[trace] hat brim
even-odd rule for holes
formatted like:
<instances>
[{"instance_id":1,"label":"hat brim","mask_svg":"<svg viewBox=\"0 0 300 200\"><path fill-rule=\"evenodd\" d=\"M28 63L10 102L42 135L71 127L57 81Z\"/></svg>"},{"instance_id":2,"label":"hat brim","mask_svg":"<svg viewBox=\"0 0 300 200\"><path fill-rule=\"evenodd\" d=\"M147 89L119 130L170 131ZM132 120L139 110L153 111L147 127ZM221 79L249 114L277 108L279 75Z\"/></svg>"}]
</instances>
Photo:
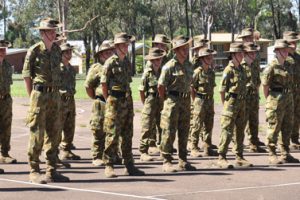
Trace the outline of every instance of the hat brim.
<instances>
[{"instance_id":1,"label":"hat brim","mask_svg":"<svg viewBox=\"0 0 300 200\"><path fill-rule=\"evenodd\" d=\"M8 48L12 46L10 42L5 42L6 46L0 47L1 48Z\"/></svg>"},{"instance_id":2,"label":"hat brim","mask_svg":"<svg viewBox=\"0 0 300 200\"><path fill-rule=\"evenodd\" d=\"M216 55L217 53L214 49L212 52L208 54L198 55L196 56L199 58L212 55Z\"/></svg>"},{"instance_id":3,"label":"hat brim","mask_svg":"<svg viewBox=\"0 0 300 200\"><path fill-rule=\"evenodd\" d=\"M120 44L127 43L127 44L135 41L136 40L135 36L129 35L128 34L128 39L130 40L126 41L115 41L114 39L114 44Z\"/></svg>"},{"instance_id":4,"label":"hat brim","mask_svg":"<svg viewBox=\"0 0 300 200\"><path fill-rule=\"evenodd\" d=\"M111 47L109 48L98 51L95 53L94 52L94 57L100 56L98 55L101 54L101 53L107 51L116 49L113 47Z\"/></svg>"},{"instance_id":5,"label":"hat brim","mask_svg":"<svg viewBox=\"0 0 300 200\"><path fill-rule=\"evenodd\" d=\"M172 47L172 50L176 49L183 46L188 45L192 42L193 39L191 38L186 42L181 44L175 47Z\"/></svg>"},{"instance_id":6,"label":"hat brim","mask_svg":"<svg viewBox=\"0 0 300 200\"><path fill-rule=\"evenodd\" d=\"M162 58L166 56L166 55L165 51L161 56L157 56L155 57L150 55L146 55L144 58L146 59L144 60L154 60Z\"/></svg>"},{"instance_id":7,"label":"hat brim","mask_svg":"<svg viewBox=\"0 0 300 200\"><path fill-rule=\"evenodd\" d=\"M164 42L152 41L152 44L163 44L168 45L172 42L166 43Z\"/></svg>"},{"instance_id":8,"label":"hat brim","mask_svg":"<svg viewBox=\"0 0 300 200\"><path fill-rule=\"evenodd\" d=\"M286 48L289 49L294 47L290 45L287 47L274 47L274 50L279 49L284 49Z\"/></svg>"},{"instance_id":9,"label":"hat brim","mask_svg":"<svg viewBox=\"0 0 300 200\"><path fill-rule=\"evenodd\" d=\"M43 27L39 26L37 27L33 27L33 29L38 30L52 30L57 29L62 27L62 25L60 22L58 25L57 23L55 27Z\"/></svg>"},{"instance_id":10,"label":"hat brim","mask_svg":"<svg viewBox=\"0 0 300 200\"><path fill-rule=\"evenodd\" d=\"M71 46L65 49L61 49L62 52L70 50L74 50L75 48L75 46Z\"/></svg>"},{"instance_id":11,"label":"hat brim","mask_svg":"<svg viewBox=\"0 0 300 200\"><path fill-rule=\"evenodd\" d=\"M238 35L240 36L236 37L240 39L246 37L253 36L253 34L249 34L245 35Z\"/></svg>"}]
</instances>

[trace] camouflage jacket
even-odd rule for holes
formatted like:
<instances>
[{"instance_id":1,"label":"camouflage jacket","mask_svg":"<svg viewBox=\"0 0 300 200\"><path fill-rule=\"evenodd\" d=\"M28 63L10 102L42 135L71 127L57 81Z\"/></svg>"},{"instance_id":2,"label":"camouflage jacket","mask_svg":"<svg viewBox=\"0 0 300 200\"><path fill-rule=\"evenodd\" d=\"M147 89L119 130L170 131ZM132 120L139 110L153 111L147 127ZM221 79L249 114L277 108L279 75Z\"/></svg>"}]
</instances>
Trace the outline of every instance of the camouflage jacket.
<instances>
[{"instance_id":1,"label":"camouflage jacket","mask_svg":"<svg viewBox=\"0 0 300 200\"><path fill-rule=\"evenodd\" d=\"M146 64L146 66L142 77L142 81L140 86L139 89L140 91L144 91L146 94L153 93L157 93L158 91L157 87L158 83L158 79L161 73L161 71L159 68L158 74L155 74L155 71L153 70L153 66L151 62L149 60Z\"/></svg>"},{"instance_id":2,"label":"camouflage jacket","mask_svg":"<svg viewBox=\"0 0 300 200\"><path fill-rule=\"evenodd\" d=\"M102 95L102 88L100 83L101 75L103 71L103 65L100 63L94 63L90 68L87 76L85 82L85 87L87 88L91 88L95 90L95 95L100 96Z\"/></svg>"},{"instance_id":3,"label":"camouflage jacket","mask_svg":"<svg viewBox=\"0 0 300 200\"><path fill-rule=\"evenodd\" d=\"M106 83L109 91L112 90L116 90L126 92L130 92L130 83L132 82L131 73L131 65L126 56L123 61L120 61L119 57L116 55L114 55L107 59L103 67L103 72L101 76L101 83Z\"/></svg>"},{"instance_id":4,"label":"camouflage jacket","mask_svg":"<svg viewBox=\"0 0 300 200\"><path fill-rule=\"evenodd\" d=\"M235 67L231 60L226 67L223 72L223 76L221 80L220 91L222 92L233 93L241 95L245 95L246 93L246 88L247 76L245 70L241 65L237 67Z\"/></svg>"},{"instance_id":5,"label":"camouflage jacket","mask_svg":"<svg viewBox=\"0 0 300 200\"><path fill-rule=\"evenodd\" d=\"M292 90L293 86L293 74L294 62L292 58L288 57L282 66L278 61L277 58L274 58L264 71L262 84L270 87L270 89L275 88L289 89Z\"/></svg>"},{"instance_id":6,"label":"camouflage jacket","mask_svg":"<svg viewBox=\"0 0 300 200\"><path fill-rule=\"evenodd\" d=\"M10 93L10 87L12 83L12 78L13 70L11 65L4 59L2 63L1 65L0 63L0 95L5 95Z\"/></svg>"},{"instance_id":7,"label":"camouflage jacket","mask_svg":"<svg viewBox=\"0 0 300 200\"><path fill-rule=\"evenodd\" d=\"M241 65L245 70L247 77L247 85L246 83L247 90L257 91L257 87L259 87L261 83L260 77L260 73L259 69L256 64L256 63L253 62L250 67L244 59L241 63Z\"/></svg>"},{"instance_id":8,"label":"camouflage jacket","mask_svg":"<svg viewBox=\"0 0 300 200\"><path fill-rule=\"evenodd\" d=\"M293 75L294 88L295 92L299 92L300 86L300 56L299 52L296 52L292 55L291 56L294 60L295 64L294 69L294 77Z\"/></svg>"},{"instance_id":9,"label":"camouflage jacket","mask_svg":"<svg viewBox=\"0 0 300 200\"><path fill-rule=\"evenodd\" d=\"M55 86L59 87L61 84L60 70L61 56L61 52L60 48L57 44L53 44L50 53L46 48L45 44L41 41L30 48L27 53L24 64L22 74L24 78L29 77L33 80L33 84L37 83L46 85L47 86Z\"/></svg>"},{"instance_id":10,"label":"camouflage jacket","mask_svg":"<svg viewBox=\"0 0 300 200\"><path fill-rule=\"evenodd\" d=\"M183 65L181 65L175 56L173 59L172 59L163 66L161 74L159 79L158 84L163 86L166 87L167 92L171 91L175 91L183 93L189 93L190 91L190 87L193 73L191 65L187 59Z\"/></svg>"},{"instance_id":11,"label":"camouflage jacket","mask_svg":"<svg viewBox=\"0 0 300 200\"><path fill-rule=\"evenodd\" d=\"M213 96L214 92L214 87L216 86L215 79L215 75L214 71L210 68L206 71L201 66L194 70L192 85L192 86L196 91L196 92L209 95L209 96Z\"/></svg>"},{"instance_id":12,"label":"camouflage jacket","mask_svg":"<svg viewBox=\"0 0 300 200\"><path fill-rule=\"evenodd\" d=\"M63 66L65 65L61 64L61 84L60 93L65 95L72 96L76 93L76 72L74 68L74 67L69 64L68 66Z\"/></svg>"}]
</instances>

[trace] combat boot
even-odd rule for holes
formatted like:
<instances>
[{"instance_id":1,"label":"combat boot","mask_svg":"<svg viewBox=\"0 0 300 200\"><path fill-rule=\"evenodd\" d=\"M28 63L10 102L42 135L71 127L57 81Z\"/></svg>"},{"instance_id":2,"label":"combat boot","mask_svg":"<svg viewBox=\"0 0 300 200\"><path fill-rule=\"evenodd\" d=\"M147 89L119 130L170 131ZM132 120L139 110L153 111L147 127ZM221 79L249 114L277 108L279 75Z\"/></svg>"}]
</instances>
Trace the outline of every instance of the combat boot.
<instances>
[{"instance_id":1,"label":"combat boot","mask_svg":"<svg viewBox=\"0 0 300 200\"><path fill-rule=\"evenodd\" d=\"M4 174L4 169L1 169L0 167L0 174Z\"/></svg>"},{"instance_id":2,"label":"combat boot","mask_svg":"<svg viewBox=\"0 0 300 200\"><path fill-rule=\"evenodd\" d=\"M0 163L9 164L13 164L17 163L17 160L16 159L11 157L8 153L2 153L0 159Z\"/></svg>"},{"instance_id":3,"label":"combat boot","mask_svg":"<svg viewBox=\"0 0 300 200\"><path fill-rule=\"evenodd\" d=\"M104 166L104 164L103 160L99 159L94 159L92 162L93 165L97 167Z\"/></svg>"},{"instance_id":4,"label":"combat boot","mask_svg":"<svg viewBox=\"0 0 300 200\"><path fill-rule=\"evenodd\" d=\"M267 153L267 151L263 148L257 145L251 144L250 144L249 148L249 152L254 153Z\"/></svg>"},{"instance_id":5,"label":"combat boot","mask_svg":"<svg viewBox=\"0 0 300 200\"><path fill-rule=\"evenodd\" d=\"M203 146L203 156L218 156L218 153L214 150L213 149L210 144L205 143Z\"/></svg>"},{"instance_id":6,"label":"combat boot","mask_svg":"<svg viewBox=\"0 0 300 200\"><path fill-rule=\"evenodd\" d=\"M217 145L211 144L209 145L211 149L218 149Z\"/></svg>"},{"instance_id":7,"label":"combat boot","mask_svg":"<svg viewBox=\"0 0 300 200\"><path fill-rule=\"evenodd\" d=\"M256 146L266 146L264 142L261 142L259 139L256 144L258 145Z\"/></svg>"},{"instance_id":8,"label":"combat boot","mask_svg":"<svg viewBox=\"0 0 300 200\"><path fill-rule=\"evenodd\" d=\"M151 146L150 148L149 146L148 153L152 155L159 154L160 152L159 148L155 146Z\"/></svg>"},{"instance_id":9,"label":"combat boot","mask_svg":"<svg viewBox=\"0 0 300 200\"><path fill-rule=\"evenodd\" d=\"M248 161L241 156L237 156L236 159L236 166L241 167L253 167L253 164Z\"/></svg>"},{"instance_id":10,"label":"combat boot","mask_svg":"<svg viewBox=\"0 0 300 200\"><path fill-rule=\"evenodd\" d=\"M146 153L142 153L140 157L140 161L145 161L146 162L155 160L154 159L154 158L148 154Z\"/></svg>"},{"instance_id":11,"label":"combat boot","mask_svg":"<svg viewBox=\"0 0 300 200\"><path fill-rule=\"evenodd\" d=\"M45 177L39 172L33 171L35 172L30 172L29 177L29 182L37 184L47 184L47 181Z\"/></svg>"},{"instance_id":12,"label":"combat boot","mask_svg":"<svg viewBox=\"0 0 300 200\"><path fill-rule=\"evenodd\" d=\"M179 161L177 170L180 171L196 171L196 167L195 167L189 163L185 161Z\"/></svg>"},{"instance_id":13,"label":"combat boot","mask_svg":"<svg viewBox=\"0 0 300 200\"><path fill-rule=\"evenodd\" d=\"M276 150L275 146L268 146L269 154L269 159L268 157L269 163L269 164L274 165L283 164L282 161L279 160L276 154Z\"/></svg>"},{"instance_id":14,"label":"combat boot","mask_svg":"<svg viewBox=\"0 0 300 200\"><path fill-rule=\"evenodd\" d=\"M202 155L200 151L200 148L198 147L193 147L190 154L191 157L202 157Z\"/></svg>"},{"instance_id":15,"label":"combat boot","mask_svg":"<svg viewBox=\"0 0 300 200\"><path fill-rule=\"evenodd\" d=\"M136 167L135 167L133 163L130 163L125 165L124 175L131 176L144 176L145 174L145 172L141 170L140 170Z\"/></svg>"},{"instance_id":16,"label":"combat boot","mask_svg":"<svg viewBox=\"0 0 300 200\"><path fill-rule=\"evenodd\" d=\"M164 161L162 168L163 172L170 173L177 172L177 170L175 169L170 161L166 161L165 163Z\"/></svg>"},{"instance_id":17,"label":"combat boot","mask_svg":"<svg viewBox=\"0 0 300 200\"><path fill-rule=\"evenodd\" d=\"M295 158L290 154L286 154L288 155L282 155L280 159L281 162L284 163L299 163L299 160Z\"/></svg>"},{"instance_id":18,"label":"combat boot","mask_svg":"<svg viewBox=\"0 0 300 200\"><path fill-rule=\"evenodd\" d=\"M117 155L113 157L113 164L118 165L122 165L123 163L122 159L117 153Z\"/></svg>"},{"instance_id":19,"label":"combat boot","mask_svg":"<svg viewBox=\"0 0 300 200\"><path fill-rule=\"evenodd\" d=\"M219 154L219 157L217 162L217 166L218 166L223 169L233 169L234 167L234 166L230 164L226 158L226 156L224 155Z\"/></svg>"},{"instance_id":20,"label":"combat boot","mask_svg":"<svg viewBox=\"0 0 300 200\"><path fill-rule=\"evenodd\" d=\"M56 165L57 168L64 168L68 169L71 168L71 164L64 162L60 161L62 160L57 160Z\"/></svg>"},{"instance_id":21,"label":"combat boot","mask_svg":"<svg viewBox=\"0 0 300 200\"><path fill-rule=\"evenodd\" d=\"M115 174L114 170L113 165L106 165L104 173L107 179L108 178L114 178L119 177Z\"/></svg>"},{"instance_id":22,"label":"combat boot","mask_svg":"<svg viewBox=\"0 0 300 200\"><path fill-rule=\"evenodd\" d=\"M70 179L68 177L61 174L55 170L51 170L53 171L47 171L46 174L46 179L47 183L56 182L70 182Z\"/></svg>"},{"instance_id":23,"label":"combat boot","mask_svg":"<svg viewBox=\"0 0 300 200\"><path fill-rule=\"evenodd\" d=\"M77 155L70 151L62 151L61 161L62 160L80 160L81 158L81 157Z\"/></svg>"},{"instance_id":24,"label":"combat boot","mask_svg":"<svg viewBox=\"0 0 300 200\"><path fill-rule=\"evenodd\" d=\"M292 140L291 143L290 148L293 150L299 150L300 148L300 144L298 140Z\"/></svg>"}]
</instances>

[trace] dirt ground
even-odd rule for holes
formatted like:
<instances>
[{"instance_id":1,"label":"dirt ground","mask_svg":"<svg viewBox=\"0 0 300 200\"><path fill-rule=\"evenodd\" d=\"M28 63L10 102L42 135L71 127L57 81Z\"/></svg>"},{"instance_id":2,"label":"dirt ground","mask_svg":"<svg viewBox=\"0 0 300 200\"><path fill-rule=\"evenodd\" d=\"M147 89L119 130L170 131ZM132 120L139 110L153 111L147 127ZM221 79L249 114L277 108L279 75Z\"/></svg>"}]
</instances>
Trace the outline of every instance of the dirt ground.
<instances>
[{"instance_id":1,"label":"dirt ground","mask_svg":"<svg viewBox=\"0 0 300 200\"><path fill-rule=\"evenodd\" d=\"M35 200L60 199L143 199L220 199L224 200L231 199L244 200L286 199L295 200L300 198L300 164L286 164L279 166L269 166L267 163L267 154L245 153L245 158L253 163L254 167L245 169L241 168L229 170L221 170L214 165L216 158L211 157L193 158L189 157L189 160L196 166L198 170L194 172L184 172L168 174L162 172L162 163L158 161L152 162L139 162L138 144L140 136L140 113L142 105L135 101L134 139L133 144L133 149L136 165L147 173L142 177L133 177L123 176L123 166L116 166L116 173L120 176L115 179L108 179L104 177L104 167L96 167L92 166L90 149L92 137L88 127L91 105L91 100L77 100L77 124L74 144L78 149L73 151L82 157L82 161L71 161L72 169L59 169L63 174L70 177L71 183L56 183L44 185L36 185L28 182L29 167L27 163L28 128L26 127L24 122L28 106L28 98L14 98L14 117L12 131L12 139L11 143L12 149L10 154L18 159L18 164L10 165L0 165L5 170L5 174L0 176L0 200L25 199ZM213 143L218 144L220 131L220 118L221 106L216 104L215 124L213 134ZM264 108L262 107L260 111L260 137L264 142L265 136L265 121ZM295 157L300 158L300 150L292 153ZM230 151L228 158L233 161L234 157ZM40 160L44 160L43 155ZM42 168L46 167L43 163Z\"/></svg>"}]
</instances>

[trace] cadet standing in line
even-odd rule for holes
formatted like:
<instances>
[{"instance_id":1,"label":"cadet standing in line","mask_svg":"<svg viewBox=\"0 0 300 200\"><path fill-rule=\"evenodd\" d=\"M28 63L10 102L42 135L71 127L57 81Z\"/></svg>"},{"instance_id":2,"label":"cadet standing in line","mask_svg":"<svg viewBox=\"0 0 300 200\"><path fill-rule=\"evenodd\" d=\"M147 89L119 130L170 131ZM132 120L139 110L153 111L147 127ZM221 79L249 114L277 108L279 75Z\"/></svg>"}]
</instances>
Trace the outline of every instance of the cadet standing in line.
<instances>
[{"instance_id":1,"label":"cadet standing in line","mask_svg":"<svg viewBox=\"0 0 300 200\"><path fill-rule=\"evenodd\" d=\"M269 65L264 71L263 81L262 81L264 93L266 100L266 108L267 130L267 145L269 152L269 164L295 163L299 163L299 160L293 157L290 153L289 142L293 127L294 108L293 99L293 71L294 65L293 61L287 61L289 51L293 46L287 40L279 39L275 41L274 50L276 56ZM279 134L281 134L279 142L281 154L281 158L278 160L276 153L276 147Z\"/></svg>"},{"instance_id":2,"label":"cadet standing in line","mask_svg":"<svg viewBox=\"0 0 300 200\"><path fill-rule=\"evenodd\" d=\"M250 152L266 153L266 150L260 147L265 145L264 143L260 141L258 136L259 132L259 98L260 100L259 93L259 88L261 83L260 76L260 60L259 51L257 51L255 60L253 62L251 66L251 87L247 87L247 91L250 95L247 95L246 104L246 108L248 111L246 118L245 117L246 123L245 132L247 133L249 141L249 148ZM251 28L246 28L242 30L242 34L237 37L242 39L243 43L248 42L254 42L254 38L256 33L259 33Z\"/></svg>"},{"instance_id":3,"label":"cadet standing in line","mask_svg":"<svg viewBox=\"0 0 300 200\"><path fill-rule=\"evenodd\" d=\"M189 52L189 45L192 40L179 35L172 41L173 49L175 56L163 66L160 78L159 77L158 88L160 97L165 100L163 109L161 113L162 142L160 148L164 159L163 164L163 171L165 172L188 171L196 170L196 168L187 162L187 144L190 121L190 105L191 101L190 96L190 86L192 78L192 67L189 62L188 58ZM178 134L178 151L179 161L177 171L172 165L172 157L173 143L176 136L176 131Z\"/></svg>"},{"instance_id":4,"label":"cadet standing in line","mask_svg":"<svg viewBox=\"0 0 300 200\"><path fill-rule=\"evenodd\" d=\"M13 163L17 163L16 159L11 157L8 152L10 151L11 130L12 118L12 98L10 94L10 88L12 83L12 79L13 69L10 63L9 64L5 58L6 56L6 51L9 46L10 48L10 43L4 40L0 40L0 139L1 153L0 162L8 164ZM0 173L4 173L4 170L0 169Z\"/></svg>"},{"instance_id":5,"label":"cadet standing in line","mask_svg":"<svg viewBox=\"0 0 300 200\"><path fill-rule=\"evenodd\" d=\"M105 176L108 178L112 178L117 177L114 171L113 164L114 160L113 159L119 148L119 137L122 138L121 146L123 161L125 168L125 175L136 176L144 175L144 172L135 167L132 151L133 123L134 112L133 109L133 103L130 85L132 72L130 63L126 56L128 49L129 43L134 40L134 37L126 34L127 33L119 33L114 36L115 54L106 60L101 78L101 80L103 95L106 100L104 126L104 132L106 133L105 144L105 149L103 155L103 160L105 163Z\"/></svg>"},{"instance_id":6,"label":"cadet standing in line","mask_svg":"<svg viewBox=\"0 0 300 200\"><path fill-rule=\"evenodd\" d=\"M80 160L80 156L74 154L71 150L72 144L74 139L76 115L76 106L74 96L76 92L76 72L74 68L70 63L72 56L72 52L74 47L67 43L65 43L60 46L62 52L61 75L61 81L62 81L60 90L61 100L61 128L60 133L62 134L60 140L61 158L63 160Z\"/></svg>"},{"instance_id":7,"label":"cadet standing in line","mask_svg":"<svg viewBox=\"0 0 300 200\"><path fill-rule=\"evenodd\" d=\"M300 56L298 52L296 51L297 47L297 43L299 40L299 33L292 31L287 31L283 33L283 39L286 39L292 46L290 49L289 55L293 60L295 67L294 65L293 82L293 91L294 111L294 121L293 130L291 134L291 148L296 149L300 149L299 134L300 113Z\"/></svg>"},{"instance_id":8,"label":"cadet standing in line","mask_svg":"<svg viewBox=\"0 0 300 200\"><path fill-rule=\"evenodd\" d=\"M93 136L92 147L92 160L93 158L92 164L95 166L103 166L104 164L102 159L103 157L103 153L105 145L105 133L103 130L103 125L105 112L105 99L102 94L102 88L100 83L101 75L103 71L103 65L107 59L111 57L114 53L114 46L113 42L109 40L105 40L99 47L94 56L99 61L91 66L87 75L85 83L86 91L89 97L93 100L92 113L90 121L90 125Z\"/></svg>"},{"instance_id":9,"label":"cadet standing in line","mask_svg":"<svg viewBox=\"0 0 300 200\"><path fill-rule=\"evenodd\" d=\"M27 120L27 124L30 129L29 149L28 151L30 170L29 181L35 183L40 183L44 184L48 182L68 182L69 178L62 175L56 171L56 161L57 149L55 149L55 143L59 137L60 117L60 105L61 101L59 91L61 84L60 70L61 56L61 51L58 45L54 43L56 36L56 29L60 27L59 22L50 18L41 20L39 27L34 28L39 30L42 40L30 48L27 53L22 73L25 83L28 95L30 95L30 106ZM43 148L43 143L46 156L46 177L42 177L39 165L40 162L39 157ZM44 135L48 134L47 140L44 145Z\"/></svg>"},{"instance_id":10,"label":"cadet standing in line","mask_svg":"<svg viewBox=\"0 0 300 200\"><path fill-rule=\"evenodd\" d=\"M200 63L194 71L193 78L191 86L192 86L193 109L192 126L190 127L191 153L191 157L197 157L201 156L200 149L198 146L199 141L200 131L204 131L202 133L204 156L217 156L218 154L211 148L212 140L212 132L214 121L214 87L216 86L215 79L215 74L212 68L213 56L217 52L213 50L208 48L204 48L199 51L197 56L198 58L196 61Z\"/></svg>"},{"instance_id":11,"label":"cadet standing in line","mask_svg":"<svg viewBox=\"0 0 300 200\"><path fill-rule=\"evenodd\" d=\"M170 44L170 40L169 39L166 35L162 34L156 34L153 41L152 42L152 47L154 48L158 48L166 52L166 56L163 57L162 60L161 66L165 66L163 65L168 62L172 57L172 55L171 51L169 51L168 45ZM148 152L150 154L155 154L161 151L158 148L161 142L161 136L162 130L160 126L160 115L158 116L157 114L156 122L157 123L153 124L153 132L156 134L152 134L153 139L152 137L150 140L150 144ZM176 149L173 150L176 152ZM149 63L150 61L146 62ZM147 64L146 67L148 66ZM161 109L162 111L162 106ZM156 145L155 143L156 141Z\"/></svg>"},{"instance_id":12,"label":"cadet standing in line","mask_svg":"<svg viewBox=\"0 0 300 200\"><path fill-rule=\"evenodd\" d=\"M221 98L223 105L223 109L221 119L221 131L219 149L218 147L219 158L217 164L220 168L233 168L233 166L227 161L226 156L231 139L234 135L234 147L233 150L235 154L236 158L236 165L246 167L253 165L243 158L243 144L245 124L245 107L246 85L246 73L244 69L241 65L243 58L244 47L242 43L231 43L230 48L227 52L231 54L232 59L231 59L226 67L223 72L223 76L221 81L220 92ZM234 129L236 126L236 133L234 134Z\"/></svg>"},{"instance_id":13,"label":"cadet standing in line","mask_svg":"<svg viewBox=\"0 0 300 200\"><path fill-rule=\"evenodd\" d=\"M142 112L142 126L140 144L139 149L141 153L140 161L152 161L155 159L148 154L148 150L150 147L151 142L151 138L155 138L155 133L152 128L156 126L160 128L160 113L162 109L163 105L163 100L160 98L157 90L158 80L161 73L161 66L162 60L166 54L165 51L158 48L151 48L148 55L144 57L148 61L145 68L144 73L142 77L142 82L139 88L141 100L144 105Z\"/></svg>"}]
</instances>

